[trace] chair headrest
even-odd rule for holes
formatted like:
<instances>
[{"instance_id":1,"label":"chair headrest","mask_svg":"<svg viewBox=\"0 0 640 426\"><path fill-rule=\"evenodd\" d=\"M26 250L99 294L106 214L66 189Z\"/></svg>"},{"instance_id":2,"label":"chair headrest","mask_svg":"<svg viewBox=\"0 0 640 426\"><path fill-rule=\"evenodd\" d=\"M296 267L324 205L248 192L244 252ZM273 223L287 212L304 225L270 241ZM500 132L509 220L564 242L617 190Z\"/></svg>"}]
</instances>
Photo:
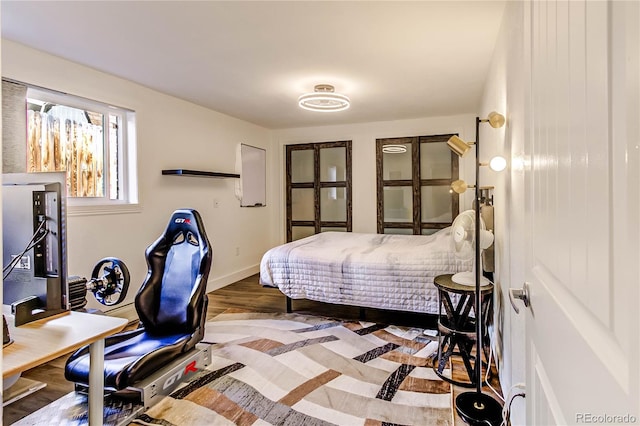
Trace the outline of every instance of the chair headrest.
<instances>
[{"instance_id":1,"label":"chair headrest","mask_svg":"<svg viewBox=\"0 0 640 426\"><path fill-rule=\"evenodd\" d=\"M176 242L176 238L180 237L187 238L189 242L195 245L203 245L207 247L208 243L201 217L197 211L192 209L179 209L174 212L170 220L164 233L164 235L167 240ZM192 237L197 240L193 242Z\"/></svg>"}]
</instances>

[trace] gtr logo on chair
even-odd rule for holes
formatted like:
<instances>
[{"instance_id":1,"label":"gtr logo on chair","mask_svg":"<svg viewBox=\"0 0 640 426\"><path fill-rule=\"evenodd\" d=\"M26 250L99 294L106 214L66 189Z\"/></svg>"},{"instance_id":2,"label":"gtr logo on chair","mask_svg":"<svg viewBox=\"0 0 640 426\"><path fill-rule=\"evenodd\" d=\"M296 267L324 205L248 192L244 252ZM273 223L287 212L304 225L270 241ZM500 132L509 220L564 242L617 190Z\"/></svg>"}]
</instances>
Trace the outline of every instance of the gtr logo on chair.
<instances>
[{"instance_id":1,"label":"gtr logo on chair","mask_svg":"<svg viewBox=\"0 0 640 426\"><path fill-rule=\"evenodd\" d=\"M179 223L190 224L190 219L184 218L176 218L175 221L175 223Z\"/></svg>"},{"instance_id":2,"label":"gtr logo on chair","mask_svg":"<svg viewBox=\"0 0 640 426\"><path fill-rule=\"evenodd\" d=\"M183 371L179 371L169 377L165 382L162 389L164 390L171 386L175 383L180 379L185 376L190 372L197 372L196 365L196 360L195 360L186 365Z\"/></svg>"}]
</instances>

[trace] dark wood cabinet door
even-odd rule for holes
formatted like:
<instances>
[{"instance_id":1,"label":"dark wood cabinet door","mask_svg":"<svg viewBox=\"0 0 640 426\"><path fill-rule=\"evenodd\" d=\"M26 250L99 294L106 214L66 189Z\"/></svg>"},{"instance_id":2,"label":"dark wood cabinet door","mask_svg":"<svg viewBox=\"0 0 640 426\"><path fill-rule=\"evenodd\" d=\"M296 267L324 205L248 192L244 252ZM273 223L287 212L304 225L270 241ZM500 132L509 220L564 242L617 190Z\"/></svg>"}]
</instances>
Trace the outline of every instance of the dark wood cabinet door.
<instances>
[{"instance_id":1,"label":"dark wood cabinet door","mask_svg":"<svg viewBox=\"0 0 640 426\"><path fill-rule=\"evenodd\" d=\"M377 233L429 234L450 225L459 211L459 195L450 191L450 184L459 177L458 157L449 150L446 143L451 135L436 135L432 136L405 137L377 139L376 144L377 194Z\"/></svg>"},{"instance_id":2,"label":"dark wood cabinet door","mask_svg":"<svg viewBox=\"0 0 640 426\"><path fill-rule=\"evenodd\" d=\"M352 201L351 146L351 141L330 142L290 145L286 145L286 220L287 242L325 231L341 231L350 232L352 228Z\"/></svg>"}]
</instances>

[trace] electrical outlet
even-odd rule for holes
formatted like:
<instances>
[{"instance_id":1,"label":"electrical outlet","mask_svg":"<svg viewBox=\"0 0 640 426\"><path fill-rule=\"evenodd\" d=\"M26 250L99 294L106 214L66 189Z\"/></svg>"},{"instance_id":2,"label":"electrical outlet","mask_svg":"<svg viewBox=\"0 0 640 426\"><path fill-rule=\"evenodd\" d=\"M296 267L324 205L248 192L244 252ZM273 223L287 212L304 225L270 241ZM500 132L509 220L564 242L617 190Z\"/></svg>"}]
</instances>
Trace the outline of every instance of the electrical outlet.
<instances>
[{"instance_id":1,"label":"electrical outlet","mask_svg":"<svg viewBox=\"0 0 640 426\"><path fill-rule=\"evenodd\" d=\"M235 255L238 256L240 255L240 248L238 247L236 247L235 251Z\"/></svg>"},{"instance_id":2,"label":"electrical outlet","mask_svg":"<svg viewBox=\"0 0 640 426\"><path fill-rule=\"evenodd\" d=\"M220 203L218 199L213 199L213 207L215 208L219 208Z\"/></svg>"}]
</instances>

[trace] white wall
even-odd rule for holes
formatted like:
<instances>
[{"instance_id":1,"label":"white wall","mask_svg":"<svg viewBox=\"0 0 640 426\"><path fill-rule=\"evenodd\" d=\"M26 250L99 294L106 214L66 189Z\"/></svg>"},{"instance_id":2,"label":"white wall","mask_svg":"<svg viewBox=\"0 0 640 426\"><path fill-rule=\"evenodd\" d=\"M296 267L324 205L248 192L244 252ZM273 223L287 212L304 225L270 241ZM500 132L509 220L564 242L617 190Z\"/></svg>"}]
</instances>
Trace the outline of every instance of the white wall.
<instances>
[{"instance_id":1,"label":"white wall","mask_svg":"<svg viewBox=\"0 0 640 426\"><path fill-rule=\"evenodd\" d=\"M2 45L0 42L0 72L2 69L2 54L3 50ZM0 252L4 251L2 239L0 239ZM0 118L0 135L2 135L2 121ZM0 149L0 166L2 163L2 149ZM0 224L2 224L2 212L0 208ZM0 84L0 99L2 95L2 84ZM0 117L1 117L2 107L2 103L0 100ZM4 289L0 288L0 299L2 299L2 293ZM2 202L2 192L0 188L0 202ZM1 23L1 18L0 21Z\"/></svg>"},{"instance_id":2,"label":"white wall","mask_svg":"<svg viewBox=\"0 0 640 426\"><path fill-rule=\"evenodd\" d=\"M126 302L131 302L146 273L144 250L162 232L172 211L182 207L196 208L201 214L214 249L214 261L207 289L213 290L256 272L263 252L285 239L284 148L286 144L343 140L353 140L353 220L355 232L376 232L375 142L376 138L456 133L469 142L474 139L474 115L466 115L346 125L288 129L273 131L221 114L131 82L27 47L7 40L2 40L2 76L27 83L131 109L136 112L139 197L139 209L133 212L113 214L70 214L68 220L69 274L89 276L94 265L99 259L109 256L120 257L131 271L131 287ZM241 208L234 195L233 180L161 176L161 170L167 168L185 168L234 172L236 144L241 142L267 149L267 208ZM461 178L474 175L472 163L462 161L460 169ZM471 198L467 193L461 200L461 209L470 208ZM89 307L107 310L89 297ZM213 199L219 200L219 208L213 208ZM235 256L237 246L241 255Z\"/></svg>"},{"instance_id":3,"label":"white wall","mask_svg":"<svg viewBox=\"0 0 640 426\"><path fill-rule=\"evenodd\" d=\"M278 214L278 235L284 242L286 212L284 208L285 192L285 151L284 146L290 144L352 140L352 167L353 195L352 199L353 219L353 232L377 233L376 216L377 209L376 198L376 161L375 150L377 138L383 138L458 133L464 140L471 141L475 138L475 115L464 115L392 121L316 127L286 129L274 131L272 155L272 162L280 167L272 169L271 179L278 182L280 203ZM460 165L460 178L469 181L468 176L473 176L473 164L465 158ZM472 194L466 194L461 199L461 211L471 206Z\"/></svg>"},{"instance_id":4,"label":"white wall","mask_svg":"<svg viewBox=\"0 0 640 426\"><path fill-rule=\"evenodd\" d=\"M230 179L187 178L162 176L160 170L168 168L185 168L227 172L234 172L236 145L241 142L270 149L270 130L207 109L161 93L123 79L94 70L2 39L2 76L20 81L135 110L137 115L138 173L140 207L138 212L122 214L68 215L69 273L88 277L95 263L104 256L120 257L129 267L131 274L131 286L127 300L132 300L146 273L144 251L163 231L172 212L177 208L188 207L197 209L203 218L214 252L214 259L208 285L210 291L257 272L262 253L275 244L276 233L273 224L276 220L277 207L280 203L279 194L273 190L272 177L268 177L267 208L240 208L234 193L234 181ZM275 176L280 165L269 161L267 167ZM219 200L219 207L214 209L213 198ZM95 302L89 306L105 309ZM241 253L236 257L236 246Z\"/></svg>"},{"instance_id":5,"label":"white wall","mask_svg":"<svg viewBox=\"0 0 640 426\"><path fill-rule=\"evenodd\" d=\"M501 386L506 394L513 385L525 382L525 329L524 312L517 316L509 304L508 287L520 288L525 281L524 256L524 173L521 166L524 149L524 121L525 107L524 102L523 13L523 2L508 2L506 8L485 87L481 109L481 117L494 110L504 114L507 120L504 129L493 129L487 125L481 125L480 136L481 144L480 149L481 159L485 161L495 155L501 155L508 159L508 169L498 174L485 168L481 172L481 185L494 184L496 281L495 302L495 324L492 343L497 353ZM519 398L513 401L512 424L525 424L524 400Z\"/></svg>"}]
</instances>

